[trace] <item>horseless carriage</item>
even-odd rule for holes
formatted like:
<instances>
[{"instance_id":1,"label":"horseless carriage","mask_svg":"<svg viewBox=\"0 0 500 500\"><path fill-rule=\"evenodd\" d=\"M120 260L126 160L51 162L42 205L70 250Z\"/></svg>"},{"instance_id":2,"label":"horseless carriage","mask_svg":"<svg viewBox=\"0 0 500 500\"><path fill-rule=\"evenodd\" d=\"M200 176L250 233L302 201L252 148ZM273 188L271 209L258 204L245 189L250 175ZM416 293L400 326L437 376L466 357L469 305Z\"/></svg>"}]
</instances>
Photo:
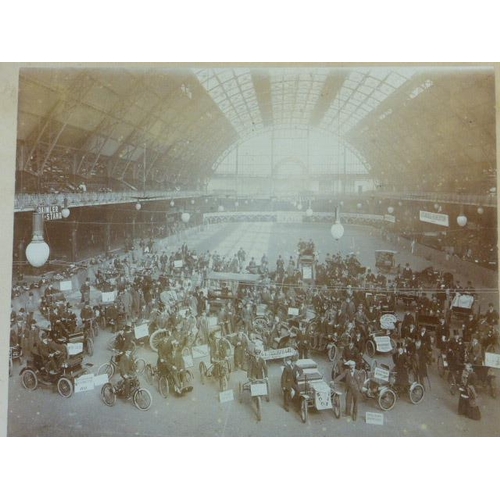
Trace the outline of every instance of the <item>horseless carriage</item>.
<instances>
[{"instance_id":1,"label":"horseless carriage","mask_svg":"<svg viewBox=\"0 0 500 500\"><path fill-rule=\"evenodd\" d=\"M375 266L380 272L389 273L395 273L397 269L396 260L396 254L399 252L392 250L375 250Z\"/></svg>"},{"instance_id":2,"label":"horseless carriage","mask_svg":"<svg viewBox=\"0 0 500 500\"><path fill-rule=\"evenodd\" d=\"M34 355L30 358L28 358L26 366L22 368L20 373L22 385L26 390L31 391L35 390L39 386L48 386L55 387L60 395L65 398L71 397L75 390L75 384L78 377L88 374L88 370L83 367L83 356L79 355L69 356L62 350L53 354L57 358L63 358L57 365L57 369L52 372L49 371L39 355Z\"/></svg>"},{"instance_id":3,"label":"horseless carriage","mask_svg":"<svg viewBox=\"0 0 500 500\"><path fill-rule=\"evenodd\" d=\"M325 382L323 375L319 372L317 364L313 359L305 359L297 360L294 367L294 385L296 392L293 399L299 403L301 420L305 423L308 421L309 409L312 408L319 411L331 409L336 418L340 418L340 397L341 393L335 390L332 385Z\"/></svg>"},{"instance_id":4,"label":"horseless carriage","mask_svg":"<svg viewBox=\"0 0 500 500\"><path fill-rule=\"evenodd\" d=\"M144 372L146 379L151 386L156 382L158 391L165 399L169 396L171 387L176 395L183 395L191 391L194 388L189 384L193 379L192 373L189 369L183 368L179 370L177 374L174 374L170 368L166 364L162 364L159 366L155 366L151 364L146 364Z\"/></svg>"},{"instance_id":5,"label":"horseless carriage","mask_svg":"<svg viewBox=\"0 0 500 500\"><path fill-rule=\"evenodd\" d=\"M406 394L411 402L415 405L420 403L424 398L425 394L425 389L423 385L416 381L411 382L407 387L400 387L395 384L396 380L396 375L395 371L390 369L388 365L381 364L379 368L375 360L371 372L364 382L363 391L364 396L371 399L376 399L380 409L384 411L390 411L395 405L397 400L402 394Z\"/></svg>"},{"instance_id":6,"label":"horseless carriage","mask_svg":"<svg viewBox=\"0 0 500 500\"><path fill-rule=\"evenodd\" d=\"M137 376L133 375L128 384L122 380L115 384L111 382L108 382L103 385L101 389L101 398L106 405L111 407L115 405L117 398L131 400L136 408L142 411L146 411L151 407L152 401L151 393L146 389L140 387L140 383Z\"/></svg>"}]
</instances>

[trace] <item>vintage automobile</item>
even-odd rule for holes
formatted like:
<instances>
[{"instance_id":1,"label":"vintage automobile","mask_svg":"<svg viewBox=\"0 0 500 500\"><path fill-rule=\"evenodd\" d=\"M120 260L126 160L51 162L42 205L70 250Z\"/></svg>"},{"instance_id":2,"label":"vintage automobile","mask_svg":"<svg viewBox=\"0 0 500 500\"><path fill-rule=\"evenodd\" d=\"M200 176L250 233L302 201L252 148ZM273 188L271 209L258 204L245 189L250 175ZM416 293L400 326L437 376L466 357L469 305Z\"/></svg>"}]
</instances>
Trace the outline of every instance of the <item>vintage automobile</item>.
<instances>
[{"instance_id":1,"label":"vintage automobile","mask_svg":"<svg viewBox=\"0 0 500 500\"><path fill-rule=\"evenodd\" d=\"M101 397L106 406L114 406L118 397L129 400L131 399L136 408L142 411L147 411L151 407L152 401L152 394L146 389L140 387L140 383L137 376L133 376L130 382L130 386L128 389L123 380L121 380L115 384L108 382L103 385L101 391Z\"/></svg>"},{"instance_id":2,"label":"vintage automobile","mask_svg":"<svg viewBox=\"0 0 500 500\"><path fill-rule=\"evenodd\" d=\"M395 273L397 268L396 261L395 257L398 252L393 250L375 250L375 265L377 269L381 272L388 273Z\"/></svg>"},{"instance_id":3,"label":"vintage automobile","mask_svg":"<svg viewBox=\"0 0 500 500\"><path fill-rule=\"evenodd\" d=\"M323 376L318 370L318 366L314 360L308 358L297 360L294 367L294 384L296 388L296 393L293 399L300 405L300 411L301 419L305 424L308 420L309 408L313 408L319 411L328 409L332 409L336 418L340 418L340 397L341 393L335 390L332 384L328 384L323 378Z\"/></svg>"},{"instance_id":4,"label":"vintage automobile","mask_svg":"<svg viewBox=\"0 0 500 500\"><path fill-rule=\"evenodd\" d=\"M390 369L388 365L382 364L378 366L375 360L372 365L372 370L364 383L363 392L366 398L376 399L380 409L384 411L389 411L394 407L398 398L402 393L402 389L395 385L396 377L396 373ZM406 392L412 404L418 404L424 399L425 393L425 389L423 385L415 381L407 385Z\"/></svg>"},{"instance_id":5,"label":"vintage automobile","mask_svg":"<svg viewBox=\"0 0 500 500\"><path fill-rule=\"evenodd\" d=\"M22 368L20 373L22 385L26 390L31 391L35 390L39 385L56 387L58 392L62 397L67 398L71 397L74 392L76 379L81 376L89 373L87 369L82 366L83 360L83 356L79 355L71 356L67 356L62 349L59 355L63 358L56 373L50 373L47 369L39 355L35 355L27 359L26 366Z\"/></svg>"}]
</instances>

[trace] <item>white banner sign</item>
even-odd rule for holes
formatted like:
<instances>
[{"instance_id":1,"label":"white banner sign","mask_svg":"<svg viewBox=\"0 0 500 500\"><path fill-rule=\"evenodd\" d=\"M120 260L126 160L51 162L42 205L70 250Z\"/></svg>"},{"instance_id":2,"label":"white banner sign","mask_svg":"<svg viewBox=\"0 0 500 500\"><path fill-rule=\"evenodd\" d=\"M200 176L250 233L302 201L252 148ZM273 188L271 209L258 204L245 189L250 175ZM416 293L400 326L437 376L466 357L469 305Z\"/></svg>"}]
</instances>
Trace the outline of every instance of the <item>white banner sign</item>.
<instances>
[{"instance_id":1,"label":"white banner sign","mask_svg":"<svg viewBox=\"0 0 500 500\"><path fill-rule=\"evenodd\" d=\"M103 303L113 303L115 299L115 291L110 291L112 292L102 292L101 297L102 304Z\"/></svg>"},{"instance_id":2,"label":"white banner sign","mask_svg":"<svg viewBox=\"0 0 500 500\"><path fill-rule=\"evenodd\" d=\"M397 317L395 315L391 314L385 314L380 317L380 325L382 329L389 329L391 330L395 328L395 325L397 321Z\"/></svg>"},{"instance_id":3,"label":"white banner sign","mask_svg":"<svg viewBox=\"0 0 500 500\"><path fill-rule=\"evenodd\" d=\"M208 345L198 345L192 347L192 354L193 358L199 358L203 357L208 356L209 352L209 350Z\"/></svg>"},{"instance_id":4,"label":"white banner sign","mask_svg":"<svg viewBox=\"0 0 500 500\"><path fill-rule=\"evenodd\" d=\"M389 371L381 368L376 367L374 371L374 378L378 379L389 382L389 377L390 373Z\"/></svg>"},{"instance_id":5,"label":"white banner sign","mask_svg":"<svg viewBox=\"0 0 500 500\"><path fill-rule=\"evenodd\" d=\"M271 360L283 358L288 357L293 357L297 353L295 349L291 347L276 349L269 349L261 353L261 357L266 360Z\"/></svg>"},{"instance_id":6,"label":"white banner sign","mask_svg":"<svg viewBox=\"0 0 500 500\"><path fill-rule=\"evenodd\" d=\"M72 282L71 280L67 280L65 281L60 281L59 283L59 287L60 291L71 291L72 289Z\"/></svg>"},{"instance_id":7,"label":"white banner sign","mask_svg":"<svg viewBox=\"0 0 500 500\"><path fill-rule=\"evenodd\" d=\"M295 308L289 307L288 310L288 315L293 316L298 316L300 311L299 312L299 308Z\"/></svg>"},{"instance_id":8,"label":"white banner sign","mask_svg":"<svg viewBox=\"0 0 500 500\"><path fill-rule=\"evenodd\" d=\"M376 349L378 352L385 353L389 352L392 350L392 346L390 340L391 340L389 336L381 336L379 337L375 337Z\"/></svg>"},{"instance_id":9,"label":"white banner sign","mask_svg":"<svg viewBox=\"0 0 500 500\"><path fill-rule=\"evenodd\" d=\"M183 266L183 260L175 260L174 263L174 268L182 268Z\"/></svg>"},{"instance_id":10,"label":"white banner sign","mask_svg":"<svg viewBox=\"0 0 500 500\"><path fill-rule=\"evenodd\" d=\"M486 352L485 355L485 366L491 367L494 368L500 368L500 354L490 353Z\"/></svg>"},{"instance_id":11,"label":"white banner sign","mask_svg":"<svg viewBox=\"0 0 500 500\"><path fill-rule=\"evenodd\" d=\"M68 355L70 356L79 354L83 352L83 343L81 342L78 342L74 343L68 343L66 346L68 351Z\"/></svg>"},{"instance_id":12,"label":"white banner sign","mask_svg":"<svg viewBox=\"0 0 500 500\"><path fill-rule=\"evenodd\" d=\"M389 222L394 223L396 222L396 217L392 215L385 214L384 216L384 220Z\"/></svg>"},{"instance_id":13,"label":"white banner sign","mask_svg":"<svg viewBox=\"0 0 500 500\"><path fill-rule=\"evenodd\" d=\"M192 368L194 365L193 356L189 355L184 355L183 357L184 363L186 368Z\"/></svg>"},{"instance_id":14,"label":"white banner sign","mask_svg":"<svg viewBox=\"0 0 500 500\"><path fill-rule=\"evenodd\" d=\"M136 339L140 339L145 337L149 335L149 332L148 323L143 323L143 324L135 326L134 329L134 334Z\"/></svg>"},{"instance_id":15,"label":"white banner sign","mask_svg":"<svg viewBox=\"0 0 500 500\"><path fill-rule=\"evenodd\" d=\"M231 390L227 390L222 392L219 392L219 399L220 403L222 403L229 402L234 400L234 393L232 389Z\"/></svg>"},{"instance_id":16,"label":"white banner sign","mask_svg":"<svg viewBox=\"0 0 500 500\"><path fill-rule=\"evenodd\" d=\"M251 390L251 396L266 396L267 394L267 385L264 383L254 383L256 384L251 384L250 388Z\"/></svg>"},{"instance_id":17,"label":"white banner sign","mask_svg":"<svg viewBox=\"0 0 500 500\"><path fill-rule=\"evenodd\" d=\"M366 417L365 417L367 425L368 424L379 425L383 425L384 423L384 415L381 413L370 412L366 412Z\"/></svg>"},{"instance_id":18,"label":"white banner sign","mask_svg":"<svg viewBox=\"0 0 500 500\"><path fill-rule=\"evenodd\" d=\"M83 392L91 390L93 390L95 385L94 382L94 375L92 374L85 374L87 375L83 375L75 380L75 393Z\"/></svg>"},{"instance_id":19,"label":"white banner sign","mask_svg":"<svg viewBox=\"0 0 500 500\"><path fill-rule=\"evenodd\" d=\"M420 221L426 222L442 226L449 227L449 216L446 214L436 213L419 210L419 217Z\"/></svg>"},{"instance_id":20,"label":"white banner sign","mask_svg":"<svg viewBox=\"0 0 500 500\"><path fill-rule=\"evenodd\" d=\"M303 266L302 269L302 275L303 279L312 279L312 267L308 266Z\"/></svg>"}]
</instances>

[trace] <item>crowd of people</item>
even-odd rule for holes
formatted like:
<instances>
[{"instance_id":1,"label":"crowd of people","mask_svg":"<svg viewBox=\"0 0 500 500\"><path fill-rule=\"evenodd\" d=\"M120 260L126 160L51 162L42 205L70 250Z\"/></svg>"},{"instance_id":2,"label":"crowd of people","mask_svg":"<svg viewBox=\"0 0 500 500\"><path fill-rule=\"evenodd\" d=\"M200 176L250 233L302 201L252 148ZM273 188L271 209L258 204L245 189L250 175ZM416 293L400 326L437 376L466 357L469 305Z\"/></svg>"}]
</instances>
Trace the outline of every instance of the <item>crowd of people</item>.
<instances>
[{"instance_id":1,"label":"crowd of people","mask_svg":"<svg viewBox=\"0 0 500 500\"><path fill-rule=\"evenodd\" d=\"M300 358L307 358L313 350L320 350L332 340L338 343L340 359L346 369L362 368L366 342L376 335L389 335L397 344L392 354L397 376L396 385L407 386L410 377L423 382L428 375L427 368L435 357L434 348L447 354L451 370L461 370L468 362L471 366L483 364L484 352L490 343L496 342L498 314L491 303L485 315L478 317L472 308L460 327L451 328L449 315L452 299L458 294L478 295L470 282L464 287L445 272L415 273L408 264L396 268L394 276L362 266L355 255L327 254L321 263L317 257L313 241L300 241L294 257L290 256L287 263L280 254L273 266L264 253L258 262L242 248L232 257L221 256L217 251L198 253L184 244L169 253L154 242L145 240L124 255L96 265L92 280L89 276L81 283L79 304L72 304L51 284L46 285L39 303L34 302L32 292L27 298L23 307L11 314L11 345L20 345L24 356L40 353L49 371L57 370L53 354L79 330L85 330L86 325L118 332L131 339L134 326L147 320L150 334L162 328L169 333L158 349L158 369L168 368L169 372L181 373L183 369L182 353L184 348L198 344L210 345L212 358L229 357L229 352L221 353L214 332L231 339L236 367L246 366L245 357L248 339L259 339L264 350L271 347L273 339L283 335L283 325ZM221 282L215 287L207 280L211 271L260 274L258 282L233 284ZM315 269L315 280L304 279L298 264L302 255L313 256ZM92 299L91 290L115 293L113 301L106 303ZM392 326L380 331L380 319L385 313L398 317ZM435 317L435 326L429 328L419 322L421 314ZM268 328L255 332L255 320L264 314ZM404 314L396 314L402 292L406 293ZM351 415L355 412L351 393L349 402ZM39 322L43 317L48 324L42 328ZM219 327L213 330L211 316ZM124 353L130 349L124 345L119 348ZM407 290L414 292L409 299ZM469 378L468 386L474 386Z\"/></svg>"}]
</instances>

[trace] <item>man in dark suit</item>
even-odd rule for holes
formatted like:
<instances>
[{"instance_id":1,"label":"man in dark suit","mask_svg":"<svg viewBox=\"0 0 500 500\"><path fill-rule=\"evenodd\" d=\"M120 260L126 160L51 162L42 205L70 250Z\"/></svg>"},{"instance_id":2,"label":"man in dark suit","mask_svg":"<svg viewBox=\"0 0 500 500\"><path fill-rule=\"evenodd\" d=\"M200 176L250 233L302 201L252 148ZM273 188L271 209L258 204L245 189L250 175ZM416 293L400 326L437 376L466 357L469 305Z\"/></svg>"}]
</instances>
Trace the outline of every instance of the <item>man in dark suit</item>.
<instances>
[{"instance_id":1,"label":"man in dark suit","mask_svg":"<svg viewBox=\"0 0 500 500\"><path fill-rule=\"evenodd\" d=\"M334 379L334 383L345 380L346 388L346 416L352 416L353 421L357 420L358 405L358 401L361 395L363 384L363 380L360 371L356 370L356 362L349 360L345 364L348 368Z\"/></svg>"},{"instance_id":2,"label":"man in dark suit","mask_svg":"<svg viewBox=\"0 0 500 500\"><path fill-rule=\"evenodd\" d=\"M295 384L293 372L293 365L292 361L289 357L288 359L286 359L284 368L281 377L281 385L283 393L284 403L284 407L285 411L289 412L289 405L292 398L293 391L295 391Z\"/></svg>"}]
</instances>

